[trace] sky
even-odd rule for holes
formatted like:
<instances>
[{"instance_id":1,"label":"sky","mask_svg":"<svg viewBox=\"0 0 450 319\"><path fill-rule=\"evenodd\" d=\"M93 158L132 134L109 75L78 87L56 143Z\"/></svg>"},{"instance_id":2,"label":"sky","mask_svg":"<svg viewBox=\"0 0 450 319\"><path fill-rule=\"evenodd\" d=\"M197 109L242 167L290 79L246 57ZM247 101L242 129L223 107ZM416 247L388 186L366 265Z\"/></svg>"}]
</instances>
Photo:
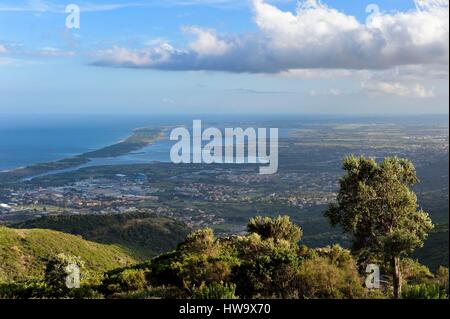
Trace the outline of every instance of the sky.
<instances>
[{"instance_id":1,"label":"sky","mask_svg":"<svg viewBox=\"0 0 450 319\"><path fill-rule=\"evenodd\" d=\"M181 114L191 113L276 114L449 114L449 0L372 0L366 1L316 0L155 0L111 1L73 0L0 0L0 113L115 113ZM65 9L71 4L80 9L78 29L75 12Z\"/></svg>"}]
</instances>

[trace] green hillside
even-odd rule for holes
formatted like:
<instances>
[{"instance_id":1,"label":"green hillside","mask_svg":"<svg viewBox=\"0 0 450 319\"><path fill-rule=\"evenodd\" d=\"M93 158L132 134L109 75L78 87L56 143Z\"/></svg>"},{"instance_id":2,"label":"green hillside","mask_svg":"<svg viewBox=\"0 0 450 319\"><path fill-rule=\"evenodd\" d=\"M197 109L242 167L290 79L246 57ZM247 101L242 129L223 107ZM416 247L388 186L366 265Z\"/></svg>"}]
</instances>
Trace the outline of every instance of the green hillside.
<instances>
[{"instance_id":1,"label":"green hillside","mask_svg":"<svg viewBox=\"0 0 450 319\"><path fill-rule=\"evenodd\" d=\"M93 241L106 244L114 244L121 247L134 257L143 260L156 255L175 249L178 243L181 242L191 230L184 224L175 220L146 213L129 213L127 214L95 215L63 216L44 217L15 225L15 227L28 229L33 228L50 229L81 236L87 240Z\"/></svg>"},{"instance_id":2,"label":"green hillside","mask_svg":"<svg viewBox=\"0 0 450 319\"><path fill-rule=\"evenodd\" d=\"M415 252L414 257L419 259L422 263L428 266L432 271L436 271L440 266L444 266L448 267L449 263L449 228L448 224L444 225L439 225L430 233L428 238L425 243L423 248L419 249Z\"/></svg>"},{"instance_id":3,"label":"green hillside","mask_svg":"<svg viewBox=\"0 0 450 319\"><path fill-rule=\"evenodd\" d=\"M64 253L80 257L86 264L87 269L95 273L101 273L108 270L133 263L135 260L125 252L122 248L112 245L108 245L91 242L84 240L80 237L50 230L36 229L13 229L5 227L0 227L0 281L22 280L34 277L42 277L47 259L60 253Z\"/></svg>"}]
</instances>

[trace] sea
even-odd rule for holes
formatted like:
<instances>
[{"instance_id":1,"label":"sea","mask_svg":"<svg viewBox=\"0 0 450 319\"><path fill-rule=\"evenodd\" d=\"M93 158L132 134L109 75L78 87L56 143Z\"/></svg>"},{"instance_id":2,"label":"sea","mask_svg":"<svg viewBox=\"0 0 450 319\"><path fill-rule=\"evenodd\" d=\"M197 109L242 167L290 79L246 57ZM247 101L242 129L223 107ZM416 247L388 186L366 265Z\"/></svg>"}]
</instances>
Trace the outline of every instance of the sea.
<instances>
[{"instance_id":1,"label":"sea","mask_svg":"<svg viewBox=\"0 0 450 319\"><path fill-rule=\"evenodd\" d=\"M298 128L301 124L322 123L444 123L448 123L448 117L438 116L394 116L384 117L378 116L322 115L200 115L142 115L66 114L62 115L36 114L0 114L0 171L6 171L39 163L49 162L70 157L111 145L131 135L134 129L144 127L191 126L194 119L201 119L207 125L218 127L249 127L242 125L258 125L264 127L280 127L280 137L289 134L290 126ZM173 144L167 137L139 151L114 158L98 159L92 160L87 166L144 163L150 163L155 161L166 162L170 160L170 149Z\"/></svg>"}]
</instances>

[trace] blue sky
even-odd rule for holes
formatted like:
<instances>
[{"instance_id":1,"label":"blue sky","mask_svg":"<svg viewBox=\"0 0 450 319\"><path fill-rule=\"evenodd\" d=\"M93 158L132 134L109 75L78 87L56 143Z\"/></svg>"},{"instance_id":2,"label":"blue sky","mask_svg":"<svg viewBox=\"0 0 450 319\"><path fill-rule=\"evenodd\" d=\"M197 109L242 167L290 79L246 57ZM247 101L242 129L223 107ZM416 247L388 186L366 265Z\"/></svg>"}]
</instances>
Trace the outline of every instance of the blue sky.
<instances>
[{"instance_id":1,"label":"blue sky","mask_svg":"<svg viewBox=\"0 0 450 319\"><path fill-rule=\"evenodd\" d=\"M319 2L309 1L217 0L91 1L2 1L0 5L0 113L353 113L448 113L448 0L347 1L329 0ZM65 7L72 2L81 8L79 29L67 29ZM369 4L376 4L380 11L369 23L366 9Z\"/></svg>"}]
</instances>

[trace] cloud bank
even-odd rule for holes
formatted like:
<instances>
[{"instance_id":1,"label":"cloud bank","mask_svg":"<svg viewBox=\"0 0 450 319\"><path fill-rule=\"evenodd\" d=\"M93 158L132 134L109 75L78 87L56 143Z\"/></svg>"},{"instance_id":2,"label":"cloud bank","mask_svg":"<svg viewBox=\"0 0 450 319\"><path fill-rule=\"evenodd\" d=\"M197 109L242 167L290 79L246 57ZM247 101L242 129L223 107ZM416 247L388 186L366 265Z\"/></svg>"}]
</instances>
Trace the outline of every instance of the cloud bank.
<instances>
[{"instance_id":1,"label":"cloud bank","mask_svg":"<svg viewBox=\"0 0 450 319\"><path fill-rule=\"evenodd\" d=\"M4 45L0 43L0 54L3 54L8 52L8 51L5 45Z\"/></svg>"},{"instance_id":2,"label":"cloud bank","mask_svg":"<svg viewBox=\"0 0 450 319\"><path fill-rule=\"evenodd\" d=\"M94 64L113 67L148 68L163 70L205 70L241 73L288 73L294 70L322 69L329 70L382 70L411 65L432 65L449 66L449 0L416 0L417 10L411 11L376 15L366 24L360 22L355 18L319 2L315 0L303 0L299 2L295 12L285 12L263 0L251 0L255 21L259 31L253 34L221 35L213 30L196 27L186 27L184 31L195 35L196 39L185 48L175 48L169 43L162 43L156 46L133 49L117 46L110 49L96 52ZM419 96L422 90L417 89Z\"/></svg>"}]
</instances>

